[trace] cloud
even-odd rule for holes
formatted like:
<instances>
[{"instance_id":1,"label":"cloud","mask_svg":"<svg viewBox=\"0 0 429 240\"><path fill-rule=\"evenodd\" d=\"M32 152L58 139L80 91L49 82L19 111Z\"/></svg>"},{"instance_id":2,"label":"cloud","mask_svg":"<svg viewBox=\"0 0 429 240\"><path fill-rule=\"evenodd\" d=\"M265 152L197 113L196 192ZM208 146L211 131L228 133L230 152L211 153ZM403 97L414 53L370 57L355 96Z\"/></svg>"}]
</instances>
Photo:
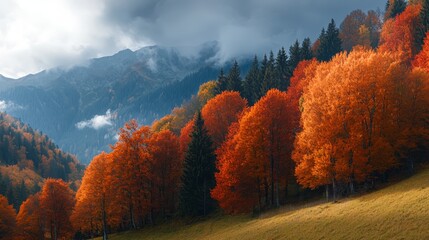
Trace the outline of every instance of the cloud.
<instances>
[{"instance_id":1,"label":"cloud","mask_svg":"<svg viewBox=\"0 0 429 240\"><path fill-rule=\"evenodd\" d=\"M112 126L113 124L112 120L114 119L114 114L112 114L110 110L111 109L107 110L105 115L95 115L92 119L79 122L75 124L76 127L81 130L85 128L91 128L97 130L98 130L105 127Z\"/></svg>"},{"instance_id":2,"label":"cloud","mask_svg":"<svg viewBox=\"0 0 429 240\"><path fill-rule=\"evenodd\" d=\"M141 47L154 44L176 47L184 49L210 41L218 41L220 50L218 58L223 59L249 54L264 53L272 49L275 50L282 46L288 47L297 39L301 40L305 37L311 37L313 41L318 35L322 27L326 27L331 18L335 19L338 25L349 12L358 8L365 10L383 8L386 0L354 0L350 1L330 0L262 0L218 0L214 1L206 0L125 0L121 1L113 0L41 0L37 1L17 0L1 0L3 6L8 6L0 9L0 31L3 35L0 39L0 74L10 77L17 77L60 65L65 67L80 64L88 59L112 54L126 48L135 50Z\"/></svg>"},{"instance_id":3,"label":"cloud","mask_svg":"<svg viewBox=\"0 0 429 240\"><path fill-rule=\"evenodd\" d=\"M24 107L11 101L8 101L0 100L0 112L11 111L20 109L24 109L22 108Z\"/></svg>"}]
</instances>

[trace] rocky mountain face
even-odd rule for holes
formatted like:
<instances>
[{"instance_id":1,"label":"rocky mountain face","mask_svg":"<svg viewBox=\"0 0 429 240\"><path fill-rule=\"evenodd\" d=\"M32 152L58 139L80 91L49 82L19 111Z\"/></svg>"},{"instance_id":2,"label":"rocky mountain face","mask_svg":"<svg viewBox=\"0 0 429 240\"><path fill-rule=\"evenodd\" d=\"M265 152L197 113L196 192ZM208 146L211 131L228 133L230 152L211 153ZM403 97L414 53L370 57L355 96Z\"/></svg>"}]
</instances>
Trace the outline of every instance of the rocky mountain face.
<instances>
[{"instance_id":1,"label":"rocky mountain face","mask_svg":"<svg viewBox=\"0 0 429 240\"><path fill-rule=\"evenodd\" d=\"M115 142L117 130L127 121L135 117L142 124L149 124L155 119L164 115L196 93L200 84L217 77L219 68L213 60L217 52L217 46L214 42L205 45L199 53L191 57L182 54L174 48L165 48L156 46L146 47L136 51L124 50L112 56L93 59L83 66L76 66L70 69L52 69L18 79L10 79L0 76L0 111L5 111L10 114L51 137L62 150L75 154L81 162L88 163L94 155L103 150L109 150L109 145Z\"/></svg>"}]
</instances>

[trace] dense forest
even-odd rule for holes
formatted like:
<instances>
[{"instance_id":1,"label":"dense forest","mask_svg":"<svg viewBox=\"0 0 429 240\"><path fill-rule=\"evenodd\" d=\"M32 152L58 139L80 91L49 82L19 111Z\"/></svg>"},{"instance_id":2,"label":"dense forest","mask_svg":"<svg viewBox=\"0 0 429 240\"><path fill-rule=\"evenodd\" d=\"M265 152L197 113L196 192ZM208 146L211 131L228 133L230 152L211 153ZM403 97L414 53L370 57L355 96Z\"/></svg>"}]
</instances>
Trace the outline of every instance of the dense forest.
<instances>
[{"instance_id":1,"label":"dense forest","mask_svg":"<svg viewBox=\"0 0 429 240\"><path fill-rule=\"evenodd\" d=\"M49 178L57 178L71 183L72 188L77 189L84 170L84 166L80 164L74 156L63 152L45 135L34 130L29 126L4 113L0 113L0 194L6 196L9 202L17 209L28 196L37 192L40 190L44 179Z\"/></svg>"},{"instance_id":2,"label":"dense forest","mask_svg":"<svg viewBox=\"0 0 429 240\"><path fill-rule=\"evenodd\" d=\"M139 126L136 120L130 120L119 131L119 138L109 152L103 152L95 157L86 169L76 194L66 182L75 179L65 167L61 176L47 175L42 154L41 161L30 166L19 158L8 158L7 164L25 165L24 169L33 169L43 177L59 177L63 180L47 179L38 193L32 195L21 205L17 215L10 201L0 195L0 236L17 236L9 239L58 239L65 238L86 239L101 235L106 240L110 233L155 225L172 218L199 219L218 211L228 214L251 213L255 215L293 201L299 201L309 196L323 196L332 201L360 192L366 192L393 176L406 176L414 173L420 162L427 161L429 150L429 0L414 1L388 0L384 15L371 11L356 10L347 15L338 28L332 19L326 29L322 29L319 38L312 44L308 38L293 43L288 52L283 48L259 58L255 56L246 75L242 78L239 64L235 62L228 71L221 70L217 79L201 85L197 94L190 100L150 126ZM42 137L33 140L40 144Z\"/></svg>"}]
</instances>

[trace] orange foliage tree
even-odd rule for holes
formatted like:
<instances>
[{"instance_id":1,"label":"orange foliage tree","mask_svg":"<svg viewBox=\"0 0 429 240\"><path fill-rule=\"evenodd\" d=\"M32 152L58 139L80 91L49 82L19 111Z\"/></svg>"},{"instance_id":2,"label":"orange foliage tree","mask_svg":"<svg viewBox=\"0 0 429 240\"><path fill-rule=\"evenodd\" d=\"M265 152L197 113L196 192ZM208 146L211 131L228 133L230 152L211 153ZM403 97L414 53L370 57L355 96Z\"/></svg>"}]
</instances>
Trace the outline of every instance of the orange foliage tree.
<instances>
[{"instance_id":1,"label":"orange foliage tree","mask_svg":"<svg viewBox=\"0 0 429 240\"><path fill-rule=\"evenodd\" d=\"M113 147L112 158L112 173L110 176L110 183L115 190L117 195L115 204L119 206L123 206L127 214L127 224L132 228L136 228L143 222L146 215L150 209L150 202L148 180L149 161L150 155L147 148L147 140L150 136L151 132L149 127L145 126L139 127L135 120L131 120L130 122L126 123L124 127L120 129L119 140Z\"/></svg>"},{"instance_id":2,"label":"orange foliage tree","mask_svg":"<svg viewBox=\"0 0 429 240\"><path fill-rule=\"evenodd\" d=\"M191 135L193 131L194 127L194 122L195 122L192 118L181 130L179 139L180 149L180 158L183 160L185 156L185 154L191 141Z\"/></svg>"},{"instance_id":3,"label":"orange foliage tree","mask_svg":"<svg viewBox=\"0 0 429 240\"><path fill-rule=\"evenodd\" d=\"M182 160L180 157L180 146L178 137L169 130L164 130L160 132L152 134L148 141L148 145L150 156L150 169L149 173L151 196L151 208L161 212L162 216L166 216L166 213L173 214L176 208L176 203L178 198L178 194L182 164Z\"/></svg>"},{"instance_id":4,"label":"orange foliage tree","mask_svg":"<svg viewBox=\"0 0 429 240\"><path fill-rule=\"evenodd\" d=\"M76 204L71 218L73 226L76 230L85 233L89 233L91 237L93 237L93 233L100 234L99 230L104 239L107 239L107 231L109 226L113 227L117 226L120 222L121 213L119 209L121 207L114 204L115 192L108 180L112 170L110 167L112 164L112 160L110 155L103 152L102 153L94 157L86 170L80 187L76 195Z\"/></svg>"},{"instance_id":5,"label":"orange foliage tree","mask_svg":"<svg viewBox=\"0 0 429 240\"><path fill-rule=\"evenodd\" d=\"M380 41L380 51L393 51L402 52L404 60L410 61L415 54L417 54L417 49L414 44L415 40L415 33L417 30L420 23L420 12L422 7L421 4L410 4L401 14L394 18L388 19L384 24L381 32Z\"/></svg>"},{"instance_id":6,"label":"orange foliage tree","mask_svg":"<svg viewBox=\"0 0 429 240\"><path fill-rule=\"evenodd\" d=\"M335 197L337 183L349 184L353 192L353 182L361 182L373 178L375 173L382 173L396 164L398 154L406 149L414 147L413 140L418 131L413 131L423 125L422 121L427 104L424 99L422 92L426 91L427 87L418 90L416 86L427 85L427 77L417 73L411 73L402 60L401 55L388 52L376 52L357 47L349 55L341 54L336 57L330 62L320 64L303 95L303 110L301 120L303 130L297 136L293 155L296 165L295 174L299 183L305 187L314 188L323 185L332 184ZM414 111L420 115L413 118L409 118ZM415 98L415 103L409 100Z\"/></svg>"},{"instance_id":7,"label":"orange foliage tree","mask_svg":"<svg viewBox=\"0 0 429 240\"><path fill-rule=\"evenodd\" d=\"M7 198L2 195L0 195L0 235L2 239L13 239L14 235L16 232L16 219L15 221L16 214L14 209L12 205L9 205Z\"/></svg>"},{"instance_id":8,"label":"orange foliage tree","mask_svg":"<svg viewBox=\"0 0 429 240\"><path fill-rule=\"evenodd\" d=\"M247 105L247 101L241 97L239 92L227 91L223 92L207 102L207 104L203 108L201 113L203 118L205 121L205 125L213 141L214 147L216 148L221 145L225 138L227 134L229 126L234 122L237 121L239 115Z\"/></svg>"},{"instance_id":9,"label":"orange foliage tree","mask_svg":"<svg viewBox=\"0 0 429 240\"><path fill-rule=\"evenodd\" d=\"M39 199L40 195L38 192L37 194L29 196L22 204L20 208L19 212L17 216L17 221L18 227L24 239L31 239L35 240L44 239L45 224L42 218L41 213L42 209L41 208Z\"/></svg>"},{"instance_id":10,"label":"orange foliage tree","mask_svg":"<svg viewBox=\"0 0 429 240\"><path fill-rule=\"evenodd\" d=\"M58 239L71 238L74 231L71 225L70 218L75 202L74 198L74 194L69 187L64 181L55 179L47 179L40 193L40 202L41 214L45 222L50 238L55 240Z\"/></svg>"},{"instance_id":11,"label":"orange foliage tree","mask_svg":"<svg viewBox=\"0 0 429 240\"><path fill-rule=\"evenodd\" d=\"M420 53L417 55L416 56L413 62L413 66L421 68L429 72L429 32L427 33L425 38L423 47Z\"/></svg>"},{"instance_id":12,"label":"orange foliage tree","mask_svg":"<svg viewBox=\"0 0 429 240\"><path fill-rule=\"evenodd\" d=\"M218 172L216 176L217 184L211 195L218 201L220 206L228 212L243 212L261 208L279 205L281 188L286 188L289 178L287 169L291 167L290 150L293 143L290 128L291 123L288 110L286 93L274 89L268 91L267 95L262 98L239 120L238 126L234 124L231 128L227 140L218 151Z\"/></svg>"}]
</instances>

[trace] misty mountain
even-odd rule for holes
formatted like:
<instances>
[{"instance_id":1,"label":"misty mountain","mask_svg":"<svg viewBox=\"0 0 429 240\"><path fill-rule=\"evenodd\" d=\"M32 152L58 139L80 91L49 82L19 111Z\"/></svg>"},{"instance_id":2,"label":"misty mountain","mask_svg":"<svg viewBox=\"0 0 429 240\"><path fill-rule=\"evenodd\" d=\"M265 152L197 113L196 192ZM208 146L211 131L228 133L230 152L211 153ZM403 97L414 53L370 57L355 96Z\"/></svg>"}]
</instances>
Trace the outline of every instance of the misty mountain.
<instances>
[{"instance_id":1,"label":"misty mountain","mask_svg":"<svg viewBox=\"0 0 429 240\"><path fill-rule=\"evenodd\" d=\"M146 47L136 51L124 50L112 56L92 59L82 66L76 66L70 69L63 69L59 68L47 70L18 79L11 79L0 77L0 111L5 111L47 134L63 150L77 155L81 162L88 163L93 156L103 150L109 150L109 145L115 142L117 135L117 130L127 121L135 117L141 124L150 124L154 120L170 112L175 106L179 106L192 95L196 93L200 84L216 78L220 68L214 60L218 50L217 44L213 42L204 45L198 53L191 56L186 56L176 49L156 46Z\"/></svg>"}]
</instances>

